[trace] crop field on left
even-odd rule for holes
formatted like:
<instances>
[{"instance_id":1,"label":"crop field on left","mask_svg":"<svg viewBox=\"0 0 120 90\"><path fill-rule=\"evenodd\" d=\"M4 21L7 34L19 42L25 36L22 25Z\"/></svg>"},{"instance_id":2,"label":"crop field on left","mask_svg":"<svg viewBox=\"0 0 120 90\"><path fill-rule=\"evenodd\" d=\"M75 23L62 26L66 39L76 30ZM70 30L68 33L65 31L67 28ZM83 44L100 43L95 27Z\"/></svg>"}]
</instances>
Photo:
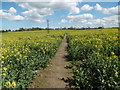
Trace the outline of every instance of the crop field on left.
<instances>
[{"instance_id":1,"label":"crop field on left","mask_svg":"<svg viewBox=\"0 0 120 90\"><path fill-rule=\"evenodd\" d=\"M31 31L27 32L12 32L4 33L2 36L3 39L2 40L2 77L2 87L5 88L23 88L27 86L31 82L33 78L36 73L36 70L42 68L47 67L45 66L49 63L49 59L54 55L57 49L60 44L63 37L63 33L58 31L57 30L57 34L55 31L52 31L48 36L47 31Z\"/></svg>"}]
</instances>

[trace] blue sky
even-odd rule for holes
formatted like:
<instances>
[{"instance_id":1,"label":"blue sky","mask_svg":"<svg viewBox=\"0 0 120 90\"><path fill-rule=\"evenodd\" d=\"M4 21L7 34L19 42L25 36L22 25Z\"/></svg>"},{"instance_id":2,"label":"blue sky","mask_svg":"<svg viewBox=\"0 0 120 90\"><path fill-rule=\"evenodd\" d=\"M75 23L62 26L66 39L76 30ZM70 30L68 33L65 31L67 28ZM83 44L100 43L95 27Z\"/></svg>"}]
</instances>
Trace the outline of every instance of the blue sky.
<instances>
[{"instance_id":1,"label":"blue sky","mask_svg":"<svg viewBox=\"0 0 120 90\"><path fill-rule=\"evenodd\" d=\"M67 2L61 3L58 2L50 4L48 3L39 2L39 4L35 2L31 3L27 2L18 3L20 2L2 2L2 8L0 8L1 11L0 12L2 18L0 18L2 21L2 27L0 27L0 30L12 29L13 30L21 28L21 27L26 28L37 27L41 27L45 28L46 26L46 19L49 19L50 21L50 27L54 28L57 27L72 27L70 26L77 27L97 27L101 26L108 27L114 27L118 26L117 14L118 10L118 3L116 2L77 2L71 3ZM41 6L38 5L40 4Z\"/></svg>"}]
</instances>

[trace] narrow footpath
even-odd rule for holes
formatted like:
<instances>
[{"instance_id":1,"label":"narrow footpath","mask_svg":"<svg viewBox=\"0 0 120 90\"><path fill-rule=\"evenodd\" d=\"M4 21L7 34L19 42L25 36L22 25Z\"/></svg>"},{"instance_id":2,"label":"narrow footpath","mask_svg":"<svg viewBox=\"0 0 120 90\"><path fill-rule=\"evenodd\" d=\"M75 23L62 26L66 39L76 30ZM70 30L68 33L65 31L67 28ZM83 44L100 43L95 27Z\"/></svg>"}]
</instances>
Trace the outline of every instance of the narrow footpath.
<instances>
[{"instance_id":1,"label":"narrow footpath","mask_svg":"<svg viewBox=\"0 0 120 90\"><path fill-rule=\"evenodd\" d=\"M68 63L66 56L68 55L67 50L67 42L66 35L65 35L63 40L62 41L61 45L59 46L58 50L55 55L50 61L50 63L48 67L43 70L39 70L39 73L37 77L36 75L35 81L28 87L33 88L66 88L67 84L67 83L64 82L64 79L68 79L66 78L70 76L70 72L69 70L65 68Z\"/></svg>"}]
</instances>

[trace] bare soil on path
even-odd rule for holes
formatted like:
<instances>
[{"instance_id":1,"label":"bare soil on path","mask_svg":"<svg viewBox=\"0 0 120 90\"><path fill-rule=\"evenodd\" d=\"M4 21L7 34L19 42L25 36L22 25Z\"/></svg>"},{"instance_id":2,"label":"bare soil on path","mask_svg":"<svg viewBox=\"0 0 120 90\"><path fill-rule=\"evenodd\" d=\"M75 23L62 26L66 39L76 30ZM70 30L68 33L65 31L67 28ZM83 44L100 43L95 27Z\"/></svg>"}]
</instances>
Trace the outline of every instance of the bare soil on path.
<instances>
[{"instance_id":1,"label":"bare soil on path","mask_svg":"<svg viewBox=\"0 0 120 90\"><path fill-rule=\"evenodd\" d=\"M70 77L70 70L65 68L68 63L66 56L68 55L67 50L67 42L66 35L65 35L63 40L62 41L61 45L59 46L58 50L55 55L50 61L50 62L49 66L42 70L38 70L39 73L36 77L34 81L29 87L30 88L66 88L67 84L68 85L65 81L64 83L64 79L68 79L66 78Z\"/></svg>"}]
</instances>

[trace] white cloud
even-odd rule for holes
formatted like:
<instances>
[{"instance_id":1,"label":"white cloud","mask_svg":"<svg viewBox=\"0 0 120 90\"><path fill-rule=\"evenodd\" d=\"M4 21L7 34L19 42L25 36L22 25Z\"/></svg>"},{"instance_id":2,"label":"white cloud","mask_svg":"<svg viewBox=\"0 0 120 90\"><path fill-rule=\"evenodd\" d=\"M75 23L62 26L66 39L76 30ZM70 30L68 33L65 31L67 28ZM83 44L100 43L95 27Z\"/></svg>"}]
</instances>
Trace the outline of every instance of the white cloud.
<instances>
[{"instance_id":1,"label":"white cloud","mask_svg":"<svg viewBox=\"0 0 120 90\"><path fill-rule=\"evenodd\" d=\"M87 14L77 15L68 15L67 17L67 21L66 19L62 19L58 24L66 23L70 23L74 25L76 25L80 23L85 23L89 20L93 19L93 15L88 13Z\"/></svg>"},{"instance_id":2,"label":"white cloud","mask_svg":"<svg viewBox=\"0 0 120 90\"><path fill-rule=\"evenodd\" d=\"M27 20L31 20L35 22L40 22L40 23L45 21L43 19L44 15L40 15L38 11L37 13L37 11L33 9L34 10L31 10L23 12L22 13L25 17Z\"/></svg>"},{"instance_id":3,"label":"white cloud","mask_svg":"<svg viewBox=\"0 0 120 90\"><path fill-rule=\"evenodd\" d=\"M92 27L102 27L100 26L107 27L118 27L118 16L116 15L112 15L114 16L104 17L100 19L94 19L90 21L86 21L88 22L84 24L87 24L87 26ZM93 24L90 24L91 23Z\"/></svg>"},{"instance_id":4,"label":"white cloud","mask_svg":"<svg viewBox=\"0 0 120 90\"><path fill-rule=\"evenodd\" d=\"M81 15L69 15L68 17L69 21L68 19L69 23L70 23L74 25L75 25L75 27L79 26L81 24L79 23L84 23L84 25L86 21L87 22L89 20L93 19L93 15L91 14L83 14Z\"/></svg>"},{"instance_id":5,"label":"white cloud","mask_svg":"<svg viewBox=\"0 0 120 90\"><path fill-rule=\"evenodd\" d=\"M66 19L62 19L58 24L67 23L68 21Z\"/></svg>"},{"instance_id":6,"label":"white cloud","mask_svg":"<svg viewBox=\"0 0 120 90\"><path fill-rule=\"evenodd\" d=\"M31 9L35 8L36 9L40 9L49 8L54 11L54 10L61 9L69 10L70 12L70 13L74 14L75 13L79 13L79 8L77 6L77 2L71 3L67 1L71 1L70 0L66 0L62 2L53 2L54 0L51 1L49 1L45 3L39 2L35 3L37 2L29 2L23 3L19 3L19 7L20 6L23 8L27 9Z\"/></svg>"},{"instance_id":7,"label":"white cloud","mask_svg":"<svg viewBox=\"0 0 120 90\"><path fill-rule=\"evenodd\" d=\"M78 7L77 6L78 3L77 0L63 0L65 1L58 0L54 0L48 1L43 3L39 1L40 2L27 2L28 1L30 0L26 0L26 2L20 2L18 2L18 5L23 8L25 9L29 9L28 10L21 13L24 15L25 15L26 19L39 22L44 22L43 18L46 16L53 15L56 10L61 9L68 10L69 12L69 14L78 14L80 11ZM18 1L20 0L16 0L14 1ZM73 1L72 2L72 3L69 2Z\"/></svg>"},{"instance_id":8,"label":"white cloud","mask_svg":"<svg viewBox=\"0 0 120 90\"><path fill-rule=\"evenodd\" d=\"M79 13L79 8L77 6L78 2L81 2L83 0L61 0L63 1L59 0L10 0L8 1L18 2L21 7L24 8L28 9L37 8L50 8L54 11L56 9L65 9L70 11L70 14L74 14Z\"/></svg>"},{"instance_id":9,"label":"white cloud","mask_svg":"<svg viewBox=\"0 0 120 90\"><path fill-rule=\"evenodd\" d=\"M94 18L92 14L83 14L81 15L69 15L68 18L68 22L70 23L75 27L102 27L100 26L107 27L118 27L118 15L114 15L112 16L106 17L95 19Z\"/></svg>"},{"instance_id":10,"label":"white cloud","mask_svg":"<svg viewBox=\"0 0 120 90\"><path fill-rule=\"evenodd\" d=\"M102 7L98 4L96 4L95 8L94 6L95 10L96 10L101 12L105 14L114 14L114 15L118 14L118 8L119 6L108 8L104 8Z\"/></svg>"},{"instance_id":11,"label":"white cloud","mask_svg":"<svg viewBox=\"0 0 120 90\"><path fill-rule=\"evenodd\" d=\"M63 20L62 18L61 23L66 23L68 21L64 19Z\"/></svg>"},{"instance_id":12,"label":"white cloud","mask_svg":"<svg viewBox=\"0 0 120 90\"><path fill-rule=\"evenodd\" d=\"M15 15L17 16L14 15L12 16L10 16L14 18L10 20L14 20L17 21L24 20L24 17L19 15Z\"/></svg>"},{"instance_id":13,"label":"white cloud","mask_svg":"<svg viewBox=\"0 0 120 90\"><path fill-rule=\"evenodd\" d=\"M8 0L6 1L13 2L49 2L50 0ZM84 1L82 0L64 0L64 1L69 2L76 2L74 1L79 2ZM60 0L59 0L51 0L53 2L64 2ZM3 0L5 1L7 0Z\"/></svg>"},{"instance_id":14,"label":"white cloud","mask_svg":"<svg viewBox=\"0 0 120 90\"><path fill-rule=\"evenodd\" d=\"M43 20L45 16L53 15L56 10L61 9L68 10L69 12L69 14L76 14L80 13L80 11L78 7L77 8L78 2L79 1L83 1L81 0L63 0L65 1L57 0L50 0L52 1L48 0L11 0L9 1L17 2L19 6L25 9L28 9L25 11L21 13L25 16L25 19L39 22L44 22L44 20ZM12 7L11 9L10 7L9 13L14 14L16 13L15 9Z\"/></svg>"},{"instance_id":15,"label":"white cloud","mask_svg":"<svg viewBox=\"0 0 120 90\"><path fill-rule=\"evenodd\" d=\"M11 1L20 2L27 2L25 1L32 2L39 2L37 1L43 2L47 2L49 0L28 0L30 1L26 0L1 0L6 2L10 1L9 2ZM78 2L82 2L80 1L85 2L103 2L103 0L77 0ZM104 2L119 2L119 0L104 0ZM62 1L63 0L61 0L61 1ZM72 0L71 1L72 3ZM56 0L56 2L57 2L57 1Z\"/></svg>"},{"instance_id":16,"label":"white cloud","mask_svg":"<svg viewBox=\"0 0 120 90\"><path fill-rule=\"evenodd\" d=\"M92 19L93 17L93 15L91 14L83 14L81 15L69 15L68 18L73 19L79 19L77 20L82 19Z\"/></svg>"},{"instance_id":17,"label":"white cloud","mask_svg":"<svg viewBox=\"0 0 120 90\"><path fill-rule=\"evenodd\" d=\"M0 10L0 17L1 19L12 20L17 21L24 20L24 17L19 15L15 15L14 12L15 14L15 10L13 13L12 9L7 10L10 12L5 12L2 10Z\"/></svg>"},{"instance_id":18,"label":"white cloud","mask_svg":"<svg viewBox=\"0 0 120 90\"><path fill-rule=\"evenodd\" d=\"M17 12L15 8L13 7L11 7L8 11L10 12L8 13L15 14Z\"/></svg>"},{"instance_id":19,"label":"white cloud","mask_svg":"<svg viewBox=\"0 0 120 90\"><path fill-rule=\"evenodd\" d=\"M101 11L103 8L98 4L96 4L96 6L94 8L99 11Z\"/></svg>"},{"instance_id":20,"label":"white cloud","mask_svg":"<svg viewBox=\"0 0 120 90\"><path fill-rule=\"evenodd\" d=\"M76 7L73 7L72 9L71 7L70 14L76 14L80 13L80 9Z\"/></svg>"},{"instance_id":21,"label":"white cloud","mask_svg":"<svg viewBox=\"0 0 120 90\"><path fill-rule=\"evenodd\" d=\"M82 11L88 11L93 9L93 7L92 7L87 4L83 5L80 9Z\"/></svg>"},{"instance_id":22,"label":"white cloud","mask_svg":"<svg viewBox=\"0 0 120 90\"><path fill-rule=\"evenodd\" d=\"M118 15L112 15L114 16L104 17L101 19L94 19L93 22L94 27L95 25L98 26L111 27L118 27Z\"/></svg>"}]
</instances>

